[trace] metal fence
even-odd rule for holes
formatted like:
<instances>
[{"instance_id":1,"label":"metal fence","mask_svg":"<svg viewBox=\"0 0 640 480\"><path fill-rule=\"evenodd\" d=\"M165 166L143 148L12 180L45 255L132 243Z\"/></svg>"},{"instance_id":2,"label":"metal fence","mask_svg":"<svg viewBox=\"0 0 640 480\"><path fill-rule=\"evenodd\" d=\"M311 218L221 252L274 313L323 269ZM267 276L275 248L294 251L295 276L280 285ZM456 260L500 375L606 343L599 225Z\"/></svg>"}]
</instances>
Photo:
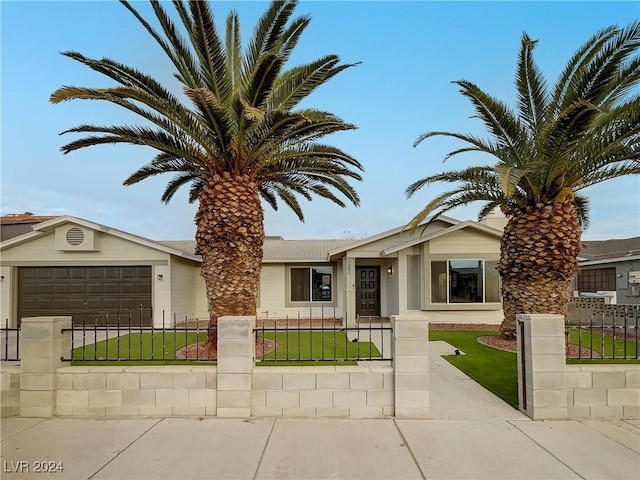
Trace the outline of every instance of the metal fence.
<instances>
[{"instance_id":1,"label":"metal fence","mask_svg":"<svg viewBox=\"0 0 640 480\"><path fill-rule=\"evenodd\" d=\"M256 359L257 363L276 362L330 362L334 363L360 361L387 361L392 359L392 330L388 318L370 317L358 317L356 325L346 326L342 318L337 318L335 308L328 312L323 309L320 318L314 318L310 309L308 316L299 311L296 316L279 319L259 318L256 323Z\"/></svg>"},{"instance_id":2,"label":"metal fence","mask_svg":"<svg viewBox=\"0 0 640 480\"><path fill-rule=\"evenodd\" d=\"M0 328L1 350L0 361L20 361L20 329L17 327L13 328L9 327L9 320L5 319L4 327Z\"/></svg>"},{"instance_id":3,"label":"metal fence","mask_svg":"<svg viewBox=\"0 0 640 480\"><path fill-rule=\"evenodd\" d=\"M140 308L114 312L95 317L93 322L82 322L62 331L71 332L72 353L70 358L63 357L61 361L92 362L109 362L198 361L215 361L215 352L211 352L206 343L207 338L215 333L215 327L210 326L208 321L193 320L186 316L180 320L175 313L171 321L167 321L164 310L162 314L162 326L145 325L145 320L150 314L149 309Z\"/></svg>"},{"instance_id":4,"label":"metal fence","mask_svg":"<svg viewBox=\"0 0 640 480\"><path fill-rule=\"evenodd\" d=\"M640 359L640 305L623 305L609 304L585 305L580 302L571 302L569 308L568 324L570 341L578 346L577 359Z\"/></svg>"},{"instance_id":5,"label":"metal fence","mask_svg":"<svg viewBox=\"0 0 640 480\"><path fill-rule=\"evenodd\" d=\"M145 325L145 320L151 314L150 309L141 308L106 312L88 321L83 321L61 331L71 334L71 354L60 359L66 362L135 362L214 361L216 352L211 350L205 341L216 333L208 320L199 320L174 314L169 321L162 311L162 326ZM256 362L328 362L379 361L392 359L392 330L388 318L368 317L358 317L356 325L346 326L334 310L322 309L320 317L313 317L311 312L298 312L296 316L278 319L258 318L256 322ZM8 318L1 329L2 349L0 361L20 361L20 328L10 328Z\"/></svg>"}]
</instances>

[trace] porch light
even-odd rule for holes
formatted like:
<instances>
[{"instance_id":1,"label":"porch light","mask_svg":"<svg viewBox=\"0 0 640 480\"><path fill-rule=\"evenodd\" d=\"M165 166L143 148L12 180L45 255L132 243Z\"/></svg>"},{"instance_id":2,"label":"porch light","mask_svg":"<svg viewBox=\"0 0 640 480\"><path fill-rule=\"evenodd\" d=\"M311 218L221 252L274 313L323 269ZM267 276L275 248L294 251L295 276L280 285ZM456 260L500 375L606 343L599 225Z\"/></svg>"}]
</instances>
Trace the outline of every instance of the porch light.
<instances>
[{"instance_id":1,"label":"porch light","mask_svg":"<svg viewBox=\"0 0 640 480\"><path fill-rule=\"evenodd\" d=\"M162 274L158 274L157 276L157 280L160 281L164 280L163 279L163 275Z\"/></svg>"},{"instance_id":2,"label":"porch light","mask_svg":"<svg viewBox=\"0 0 640 480\"><path fill-rule=\"evenodd\" d=\"M387 269L387 274L389 275L393 275L393 267L391 264Z\"/></svg>"}]
</instances>

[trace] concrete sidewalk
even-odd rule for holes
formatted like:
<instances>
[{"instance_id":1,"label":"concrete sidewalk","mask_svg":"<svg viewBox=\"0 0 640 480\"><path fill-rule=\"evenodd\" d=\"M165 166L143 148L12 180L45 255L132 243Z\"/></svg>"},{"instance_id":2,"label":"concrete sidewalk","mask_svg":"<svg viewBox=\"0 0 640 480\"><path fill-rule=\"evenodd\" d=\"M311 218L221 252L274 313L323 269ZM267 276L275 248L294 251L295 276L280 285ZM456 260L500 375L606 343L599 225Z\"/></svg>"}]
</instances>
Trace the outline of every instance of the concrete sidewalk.
<instances>
[{"instance_id":1,"label":"concrete sidewalk","mask_svg":"<svg viewBox=\"0 0 640 480\"><path fill-rule=\"evenodd\" d=\"M639 422L617 421L575 421L535 422L528 420L400 420L386 419L364 420L332 419L114 419L110 420L6 418L2 420L2 479L46 478L65 479L315 479L325 478L376 479L640 479ZM37 462L51 462L54 469L60 464L64 470L53 473L36 473Z\"/></svg>"},{"instance_id":2,"label":"concrete sidewalk","mask_svg":"<svg viewBox=\"0 0 640 480\"><path fill-rule=\"evenodd\" d=\"M89 420L54 418L50 419L2 418L0 475L4 479L282 479L558 479L640 479L640 421L593 420L577 421L534 422L496 397L444 360L440 355L454 352L445 342L430 342L430 400L431 420L355 419L201 419L190 418ZM35 473L35 467L49 466L55 469L60 463L64 470L53 473Z\"/></svg>"}]
</instances>

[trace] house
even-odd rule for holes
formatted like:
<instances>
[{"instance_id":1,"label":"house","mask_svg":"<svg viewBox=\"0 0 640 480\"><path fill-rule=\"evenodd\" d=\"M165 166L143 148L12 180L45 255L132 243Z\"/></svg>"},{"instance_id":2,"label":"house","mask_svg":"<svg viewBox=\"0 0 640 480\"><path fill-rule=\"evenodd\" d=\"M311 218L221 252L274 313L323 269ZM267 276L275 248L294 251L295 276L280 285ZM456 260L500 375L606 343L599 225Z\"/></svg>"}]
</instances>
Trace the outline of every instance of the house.
<instances>
[{"instance_id":1,"label":"house","mask_svg":"<svg viewBox=\"0 0 640 480\"><path fill-rule=\"evenodd\" d=\"M450 322L500 323L502 316L498 274L496 270L503 217L490 216L483 223L457 220L442 216L427 227L412 233L401 227L359 240L286 240L280 237L266 237L257 309L258 318L344 318L350 325L363 318L385 318L395 314L428 316L431 321ZM137 322L159 326L183 319L207 318L207 301L194 241L156 241L73 216L59 216L32 225L29 231L0 242L1 318L15 325L22 317L48 315L72 315L75 322ZM134 312L134 321L117 315L130 309Z\"/></svg>"},{"instance_id":2,"label":"house","mask_svg":"<svg viewBox=\"0 0 640 480\"><path fill-rule=\"evenodd\" d=\"M600 294L608 297L610 303L627 304L640 304L640 237L622 239L613 239L602 241L584 241L578 258L579 270L572 289L579 294L586 295Z\"/></svg>"}]
</instances>

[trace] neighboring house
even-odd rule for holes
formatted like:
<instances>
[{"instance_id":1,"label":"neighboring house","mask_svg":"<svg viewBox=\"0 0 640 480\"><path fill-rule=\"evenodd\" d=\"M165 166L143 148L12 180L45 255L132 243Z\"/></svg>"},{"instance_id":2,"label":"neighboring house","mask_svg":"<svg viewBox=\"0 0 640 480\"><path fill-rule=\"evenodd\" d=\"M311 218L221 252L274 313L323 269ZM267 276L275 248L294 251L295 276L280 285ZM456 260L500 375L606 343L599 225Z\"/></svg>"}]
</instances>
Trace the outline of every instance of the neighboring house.
<instances>
[{"instance_id":1,"label":"neighboring house","mask_svg":"<svg viewBox=\"0 0 640 480\"><path fill-rule=\"evenodd\" d=\"M13 214L0 217L0 242L4 242L4 241L22 234L27 233L32 231L32 226L38 223L55 218L54 216L34 216L31 212L26 212L23 214Z\"/></svg>"},{"instance_id":2,"label":"neighboring house","mask_svg":"<svg viewBox=\"0 0 640 480\"><path fill-rule=\"evenodd\" d=\"M503 218L490 217L483 223L441 217L427 228L411 233L401 227L360 240L285 240L280 237L266 237L257 311L259 318L335 317L344 318L352 325L361 317L388 317L394 314L425 316L432 321L499 323L502 319L498 273L496 269ZM72 315L75 321L103 321L107 312L113 322L117 310L140 309L144 312L142 323L159 325L178 319L207 318L207 301L194 241L156 241L75 217L60 216L32 225L32 230L1 242L1 318L15 324L19 318L44 315Z\"/></svg>"},{"instance_id":3,"label":"neighboring house","mask_svg":"<svg viewBox=\"0 0 640 480\"><path fill-rule=\"evenodd\" d=\"M610 299L611 303L626 304L640 304L640 236L626 239L614 239L602 241L589 241L583 242L579 258L579 272L574 283L573 290L583 294L592 294L603 291Z\"/></svg>"}]
</instances>

